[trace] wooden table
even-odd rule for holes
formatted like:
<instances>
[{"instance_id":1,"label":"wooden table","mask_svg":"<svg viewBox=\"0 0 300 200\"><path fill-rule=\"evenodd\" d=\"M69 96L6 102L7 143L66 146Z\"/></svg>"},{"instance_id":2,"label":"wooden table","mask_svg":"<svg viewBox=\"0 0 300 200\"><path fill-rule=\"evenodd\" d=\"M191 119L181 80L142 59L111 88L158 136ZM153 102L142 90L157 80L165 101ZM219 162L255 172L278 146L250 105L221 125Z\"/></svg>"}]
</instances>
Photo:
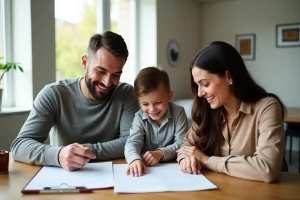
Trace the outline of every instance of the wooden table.
<instances>
[{"instance_id":1,"label":"wooden table","mask_svg":"<svg viewBox=\"0 0 300 200\"><path fill-rule=\"evenodd\" d=\"M284 120L286 122L300 122L300 108L287 108L287 115Z\"/></svg>"},{"instance_id":2,"label":"wooden table","mask_svg":"<svg viewBox=\"0 0 300 200\"><path fill-rule=\"evenodd\" d=\"M105 200L115 199L130 200L134 199L157 200L161 199L166 200L172 199L203 200L231 200L235 199L248 200L255 200L259 199L268 200L296 200L300 200L300 174L282 172L281 176L278 182L270 184L231 177L227 175L209 171L203 171L203 174L218 187L218 189L212 190L189 192L169 192L155 193L133 194L115 194L112 189L108 189L96 190L92 193L80 194L39 194L23 195L21 192L22 189L29 181L39 169L40 167L13 161L11 156L10 159L9 174L0 174L0 200L32 199L55 200L53 199L80 200L82 199L87 200ZM120 160L114 160L113 163L124 163L124 159ZM102 181L100 177L98 181Z\"/></svg>"}]
</instances>

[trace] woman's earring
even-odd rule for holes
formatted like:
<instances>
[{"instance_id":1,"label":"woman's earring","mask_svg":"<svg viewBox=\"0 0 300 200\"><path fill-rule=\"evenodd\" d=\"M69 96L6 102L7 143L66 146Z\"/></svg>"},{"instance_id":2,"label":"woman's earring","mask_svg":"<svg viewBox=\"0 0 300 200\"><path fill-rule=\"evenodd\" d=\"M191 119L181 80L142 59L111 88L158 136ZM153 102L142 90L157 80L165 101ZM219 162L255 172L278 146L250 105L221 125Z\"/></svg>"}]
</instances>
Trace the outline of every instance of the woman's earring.
<instances>
[{"instance_id":1,"label":"woman's earring","mask_svg":"<svg viewBox=\"0 0 300 200\"><path fill-rule=\"evenodd\" d=\"M233 84L231 80L230 83L231 86Z\"/></svg>"}]
</instances>

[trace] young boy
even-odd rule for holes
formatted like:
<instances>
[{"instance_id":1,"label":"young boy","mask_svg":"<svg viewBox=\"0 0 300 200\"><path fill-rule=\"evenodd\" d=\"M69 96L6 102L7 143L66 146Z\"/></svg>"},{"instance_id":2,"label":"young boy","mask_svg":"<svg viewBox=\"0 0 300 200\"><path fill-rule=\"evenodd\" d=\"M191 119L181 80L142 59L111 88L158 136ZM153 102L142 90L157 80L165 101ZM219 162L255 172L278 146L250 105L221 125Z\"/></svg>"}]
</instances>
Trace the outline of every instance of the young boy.
<instances>
[{"instance_id":1,"label":"young boy","mask_svg":"<svg viewBox=\"0 0 300 200\"><path fill-rule=\"evenodd\" d=\"M183 107L176 105L171 102L173 91L170 90L170 86L168 74L166 72L155 67L149 67L141 70L134 81L134 86L135 92L140 101L141 108L135 115L132 126L130 130L130 135L127 140L125 147L125 157L128 164L127 174L131 174L134 176L140 176L144 173L148 173L146 166L154 166L160 161L166 161L175 159L177 155L176 151L183 143L183 139L188 127L187 117Z\"/></svg>"}]
</instances>

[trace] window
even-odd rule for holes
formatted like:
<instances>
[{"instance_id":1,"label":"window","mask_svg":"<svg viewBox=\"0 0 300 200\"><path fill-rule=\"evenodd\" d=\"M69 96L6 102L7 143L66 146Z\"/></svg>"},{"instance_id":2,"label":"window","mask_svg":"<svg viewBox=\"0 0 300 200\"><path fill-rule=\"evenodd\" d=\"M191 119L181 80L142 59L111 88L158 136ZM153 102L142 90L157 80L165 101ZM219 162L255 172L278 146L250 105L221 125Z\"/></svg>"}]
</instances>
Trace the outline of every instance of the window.
<instances>
[{"instance_id":1,"label":"window","mask_svg":"<svg viewBox=\"0 0 300 200\"><path fill-rule=\"evenodd\" d=\"M127 61L123 69L123 72L121 77L121 81L133 84L137 69L134 67L136 66L135 61L135 45L134 40L137 40L134 36L136 28L135 17L135 0L110 0L110 27L112 31L122 35L127 45L129 52L129 56Z\"/></svg>"},{"instance_id":2,"label":"window","mask_svg":"<svg viewBox=\"0 0 300 200\"><path fill-rule=\"evenodd\" d=\"M12 59L11 41L11 20L10 16L11 8L11 1L9 0L0 0L0 52L0 56L4 58L2 61L4 62L11 61ZM2 108L6 107L10 107L14 106L14 95L12 91L11 93L13 86L13 74L14 73L11 72L4 74L4 78L2 83L0 83L0 87L3 88L2 101Z\"/></svg>"},{"instance_id":3,"label":"window","mask_svg":"<svg viewBox=\"0 0 300 200\"><path fill-rule=\"evenodd\" d=\"M124 38L129 50L129 57L124 68L121 78L121 82L127 82L132 84L136 73L134 61L134 43L130 41L133 36L135 26L132 20L135 0L78 0L75 5L73 0L55 0L56 39L56 80L79 77L85 75L81 66L81 57L85 54L89 39L94 34L100 30L111 30L119 34Z\"/></svg>"},{"instance_id":4,"label":"window","mask_svg":"<svg viewBox=\"0 0 300 200\"><path fill-rule=\"evenodd\" d=\"M0 55L2 58L3 54L3 16L2 16L4 12L3 11L2 7L3 7L2 3L4 2L1 0L0 5Z\"/></svg>"},{"instance_id":5,"label":"window","mask_svg":"<svg viewBox=\"0 0 300 200\"><path fill-rule=\"evenodd\" d=\"M73 0L55 0L55 9L56 43L56 80L59 80L67 78L73 78L83 76L83 70L81 66L81 57L85 54L88 43L91 36L97 32L97 6L98 0L77 0L75 4Z\"/></svg>"}]
</instances>

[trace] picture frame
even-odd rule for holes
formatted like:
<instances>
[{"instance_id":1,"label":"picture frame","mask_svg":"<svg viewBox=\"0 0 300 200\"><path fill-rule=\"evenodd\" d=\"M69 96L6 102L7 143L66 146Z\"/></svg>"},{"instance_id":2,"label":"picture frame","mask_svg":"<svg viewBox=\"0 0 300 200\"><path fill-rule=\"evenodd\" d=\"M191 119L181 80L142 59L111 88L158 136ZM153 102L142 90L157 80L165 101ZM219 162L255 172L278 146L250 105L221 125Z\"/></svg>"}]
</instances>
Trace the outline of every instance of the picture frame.
<instances>
[{"instance_id":1,"label":"picture frame","mask_svg":"<svg viewBox=\"0 0 300 200\"><path fill-rule=\"evenodd\" d=\"M235 40L235 46L237 50L240 54L243 59L244 60L248 61L249 60L255 60L256 36L256 35L252 33L250 34L237 34Z\"/></svg>"},{"instance_id":2,"label":"picture frame","mask_svg":"<svg viewBox=\"0 0 300 200\"><path fill-rule=\"evenodd\" d=\"M299 47L300 45L300 23L295 23L293 24L280 24L276 25L276 47Z\"/></svg>"},{"instance_id":3,"label":"picture frame","mask_svg":"<svg viewBox=\"0 0 300 200\"><path fill-rule=\"evenodd\" d=\"M177 67L179 63L180 55L180 49L179 45L177 41L173 39L172 39L168 42L167 49L167 58L169 65L173 67Z\"/></svg>"}]
</instances>

